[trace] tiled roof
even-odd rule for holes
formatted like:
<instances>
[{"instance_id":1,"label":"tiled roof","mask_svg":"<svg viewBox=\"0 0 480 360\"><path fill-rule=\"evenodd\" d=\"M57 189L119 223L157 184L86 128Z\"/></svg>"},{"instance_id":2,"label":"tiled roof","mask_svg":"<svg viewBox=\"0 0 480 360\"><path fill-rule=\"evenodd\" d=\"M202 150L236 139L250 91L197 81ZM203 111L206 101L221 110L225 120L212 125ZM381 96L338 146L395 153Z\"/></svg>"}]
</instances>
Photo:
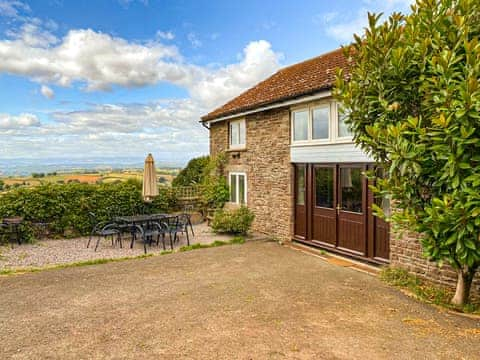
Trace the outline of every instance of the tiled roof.
<instances>
[{"instance_id":1,"label":"tiled roof","mask_svg":"<svg viewBox=\"0 0 480 360\"><path fill-rule=\"evenodd\" d=\"M311 94L319 91L331 89L335 81L336 72L338 68L342 68L348 71L348 61L341 48L333 51L305 61L300 63L289 66L280 70L271 76L215 110L202 117L202 121L207 121L230 115L234 115L243 112L253 110L258 107L270 105L275 103Z\"/></svg>"}]
</instances>

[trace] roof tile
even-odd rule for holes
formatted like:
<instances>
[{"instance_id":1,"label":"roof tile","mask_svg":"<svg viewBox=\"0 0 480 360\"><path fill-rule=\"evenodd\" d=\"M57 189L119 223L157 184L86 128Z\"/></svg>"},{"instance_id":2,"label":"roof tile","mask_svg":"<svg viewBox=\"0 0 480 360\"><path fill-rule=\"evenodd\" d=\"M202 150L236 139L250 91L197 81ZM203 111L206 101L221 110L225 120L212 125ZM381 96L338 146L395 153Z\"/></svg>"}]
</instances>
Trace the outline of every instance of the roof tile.
<instances>
[{"instance_id":1,"label":"roof tile","mask_svg":"<svg viewBox=\"0 0 480 360\"><path fill-rule=\"evenodd\" d=\"M335 81L336 69L341 68L348 72L348 59L344 56L342 48L333 51L305 61L287 67L280 70L265 80L259 83L217 109L202 117L202 121L208 121L225 116L233 115L260 107L310 94L315 92L332 88Z\"/></svg>"}]
</instances>

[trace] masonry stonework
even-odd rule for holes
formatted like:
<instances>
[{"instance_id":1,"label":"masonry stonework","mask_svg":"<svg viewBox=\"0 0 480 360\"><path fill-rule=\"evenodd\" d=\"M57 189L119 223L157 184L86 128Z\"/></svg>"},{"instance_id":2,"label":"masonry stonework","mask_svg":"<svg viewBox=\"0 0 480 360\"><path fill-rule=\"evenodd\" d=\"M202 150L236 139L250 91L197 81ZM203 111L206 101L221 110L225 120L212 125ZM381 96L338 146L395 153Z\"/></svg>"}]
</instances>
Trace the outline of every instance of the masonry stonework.
<instances>
[{"instance_id":1,"label":"masonry stonework","mask_svg":"<svg viewBox=\"0 0 480 360\"><path fill-rule=\"evenodd\" d=\"M210 151L213 156L222 152L226 152L228 159L228 163L226 167L226 176L230 172L245 172L247 177L247 206L256 214L252 230L273 236L284 241L289 241L292 232L293 222L292 168L290 161L290 117L288 108L283 108L257 113L246 117L246 148L239 151L230 151L228 137L228 121L212 123L210 129Z\"/></svg>"},{"instance_id":2,"label":"masonry stonework","mask_svg":"<svg viewBox=\"0 0 480 360\"><path fill-rule=\"evenodd\" d=\"M399 233L392 232L390 238L390 256L391 266L403 268L409 272L422 278L453 289L456 285L457 275L454 269L448 265L444 265L440 267L434 262L429 261L422 255L422 247L420 241L420 235L412 232L406 232ZM480 294L480 274L477 275L472 286L472 293Z\"/></svg>"}]
</instances>

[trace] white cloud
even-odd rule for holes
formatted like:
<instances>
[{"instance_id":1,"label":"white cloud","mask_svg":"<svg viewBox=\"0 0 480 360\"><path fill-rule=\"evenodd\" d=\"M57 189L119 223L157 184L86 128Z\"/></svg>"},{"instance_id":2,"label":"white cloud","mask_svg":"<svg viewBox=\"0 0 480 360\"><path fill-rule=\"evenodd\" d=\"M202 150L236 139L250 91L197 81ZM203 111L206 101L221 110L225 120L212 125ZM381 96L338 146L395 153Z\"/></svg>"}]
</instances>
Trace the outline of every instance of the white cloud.
<instances>
[{"instance_id":1,"label":"white cloud","mask_svg":"<svg viewBox=\"0 0 480 360\"><path fill-rule=\"evenodd\" d=\"M282 55L273 51L270 43L264 40L250 42L244 49L242 58L240 62L222 67L214 71L204 71L203 77L190 86L190 91L193 98L198 100L210 109L217 106L232 98L248 88L259 82L279 69Z\"/></svg>"},{"instance_id":2,"label":"white cloud","mask_svg":"<svg viewBox=\"0 0 480 360\"><path fill-rule=\"evenodd\" d=\"M79 150L91 156L136 156L150 152L164 154L166 158L186 160L188 157L208 153L208 131L198 124L199 117L205 110L191 99L183 100L166 100L143 104L97 105L79 111L67 112L56 112L49 115L50 121L40 124L37 118L30 114L23 114L17 117L0 115L0 127L8 131L0 131L0 157L10 157L13 153L17 157L29 156L34 153L37 157L78 156ZM4 117L9 121L2 122Z\"/></svg>"},{"instance_id":3,"label":"white cloud","mask_svg":"<svg viewBox=\"0 0 480 360\"><path fill-rule=\"evenodd\" d=\"M165 31L157 31L156 36L159 39L172 40L176 37L175 36L171 31L163 32Z\"/></svg>"},{"instance_id":4,"label":"white cloud","mask_svg":"<svg viewBox=\"0 0 480 360\"><path fill-rule=\"evenodd\" d=\"M367 12L373 12L377 13L381 12L387 15L395 11L400 11L404 13L408 13L410 9L410 5L416 1L414 0L361 0L362 6L355 14L342 13L342 17L333 12L316 15L314 18L314 22L319 22L318 20L324 24L327 35L343 43L347 43L353 40L353 34L362 35L364 29L368 24Z\"/></svg>"},{"instance_id":5,"label":"white cloud","mask_svg":"<svg viewBox=\"0 0 480 360\"><path fill-rule=\"evenodd\" d=\"M49 87L45 85L42 85L40 89L41 94L46 98L51 99L54 97L54 91Z\"/></svg>"},{"instance_id":6,"label":"white cloud","mask_svg":"<svg viewBox=\"0 0 480 360\"><path fill-rule=\"evenodd\" d=\"M30 11L30 7L26 4L20 1L16 0L0 0L0 16L9 17L15 18L20 16L20 13L24 11Z\"/></svg>"},{"instance_id":7,"label":"white cloud","mask_svg":"<svg viewBox=\"0 0 480 360\"><path fill-rule=\"evenodd\" d=\"M130 87L143 86L163 81L174 82L184 80L188 75L183 68L179 66L181 60L176 48L172 46L166 46L158 42L143 44L132 42L88 29L86 30L72 30L56 45L54 37L46 37L42 34L35 38L35 31L28 31L28 37L22 36L12 40L0 40L0 72L26 76L38 81L46 83L53 83L63 86L70 86L74 81L85 82L87 90L108 90L114 85ZM177 63L167 61L175 58Z\"/></svg>"},{"instance_id":8,"label":"white cloud","mask_svg":"<svg viewBox=\"0 0 480 360\"><path fill-rule=\"evenodd\" d=\"M56 38L52 33L37 24L23 24L19 32L9 31L9 40L0 40L0 72L24 76L43 84L54 84L65 87L77 83L82 84L83 88L90 91L109 90L114 86L131 87L140 87L159 83L163 81L187 88L195 99L204 101L208 106L218 105L258 82L278 69L282 55L274 52L267 41L254 41L247 45L239 62L214 69L187 64L176 47L165 45L158 41L153 41L146 43L133 42L89 29L71 30L61 39Z\"/></svg>"},{"instance_id":9,"label":"white cloud","mask_svg":"<svg viewBox=\"0 0 480 360\"><path fill-rule=\"evenodd\" d=\"M0 39L0 73L7 73L25 77L40 84L40 93L47 98L53 98L55 94L50 86L73 87L89 91L111 90L117 87L139 87L166 82L182 87L189 92L189 98L177 100L161 100L140 104L100 104L76 111L51 111L44 114L46 121L41 122L36 114L22 114L18 115L0 114L0 158L30 156L34 153L36 157L77 156L81 153L85 156L107 156L144 154L150 152L163 152L167 158L191 156L208 153L208 132L198 122L201 116L272 74L280 67L282 55L273 50L270 43L264 40L249 42L239 56L238 61L231 64L200 66L187 62L176 47L163 44L161 40L174 40L172 32L158 32L154 40L141 42L128 40L89 29L71 29L62 38L55 35L57 24L28 16L17 21L18 27L7 32L7 38Z\"/></svg>"},{"instance_id":10,"label":"white cloud","mask_svg":"<svg viewBox=\"0 0 480 360\"><path fill-rule=\"evenodd\" d=\"M0 129L7 130L14 130L28 127L32 127L39 126L40 122L36 115L27 113L23 113L17 116L6 114L0 114Z\"/></svg>"},{"instance_id":11,"label":"white cloud","mask_svg":"<svg viewBox=\"0 0 480 360\"><path fill-rule=\"evenodd\" d=\"M19 30L7 30L6 35L10 38L18 42L23 44L28 47L47 47L58 42L57 37L47 30L42 29L39 24L33 22L29 22L22 25Z\"/></svg>"},{"instance_id":12,"label":"white cloud","mask_svg":"<svg viewBox=\"0 0 480 360\"><path fill-rule=\"evenodd\" d=\"M188 41L190 42L193 48L200 48L203 44L202 42L194 32L190 32L187 36Z\"/></svg>"},{"instance_id":13,"label":"white cloud","mask_svg":"<svg viewBox=\"0 0 480 360\"><path fill-rule=\"evenodd\" d=\"M148 6L149 2L149 0L118 0L118 2L122 7L127 8L128 8L130 4L137 2L144 5L144 6Z\"/></svg>"}]
</instances>

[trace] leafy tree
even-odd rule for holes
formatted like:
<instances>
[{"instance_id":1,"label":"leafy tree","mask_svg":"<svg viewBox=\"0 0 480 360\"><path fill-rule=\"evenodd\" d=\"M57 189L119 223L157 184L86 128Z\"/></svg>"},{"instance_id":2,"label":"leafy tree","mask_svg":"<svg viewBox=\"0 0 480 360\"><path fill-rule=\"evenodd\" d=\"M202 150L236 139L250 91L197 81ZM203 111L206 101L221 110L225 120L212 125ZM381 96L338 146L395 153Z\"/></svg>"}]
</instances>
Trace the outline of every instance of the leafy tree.
<instances>
[{"instance_id":1,"label":"leafy tree","mask_svg":"<svg viewBox=\"0 0 480 360\"><path fill-rule=\"evenodd\" d=\"M348 76L340 71L337 77L336 95L343 104L357 144L387 170L387 179L378 179L377 193L391 196L396 209L391 216L391 221L398 226L419 232L425 255L440 264L446 260L458 273L457 289L451 303L461 305L468 302L472 280L480 264L480 193L478 189L480 182L480 83L480 2L476 0L417 0L410 15L393 14L383 23L379 22L380 15L369 14L369 25L363 37L355 36L355 41L345 52L352 60ZM381 210L377 207L377 214L382 215Z\"/></svg>"},{"instance_id":2,"label":"leafy tree","mask_svg":"<svg viewBox=\"0 0 480 360\"><path fill-rule=\"evenodd\" d=\"M204 156L196 158L190 160L185 168L181 170L179 174L175 178L172 183L173 186L187 186L196 185L202 183L205 173L205 169L209 163L209 156Z\"/></svg>"},{"instance_id":3,"label":"leafy tree","mask_svg":"<svg viewBox=\"0 0 480 360\"><path fill-rule=\"evenodd\" d=\"M203 179L201 184L202 186L202 192L200 202L204 213L206 214L210 208L218 209L223 208L224 204L229 200L229 189L225 175L225 166L228 160L224 153L221 153L214 157L210 157L208 162L204 169Z\"/></svg>"},{"instance_id":4,"label":"leafy tree","mask_svg":"<svg viewBox=\"0 0 480 360\"><path fill-rule=\"evenodd\" d=\"M5 184L3 180L0 180L0 191L4 190L4 188Z\"/></svg>"}]
</instances>

